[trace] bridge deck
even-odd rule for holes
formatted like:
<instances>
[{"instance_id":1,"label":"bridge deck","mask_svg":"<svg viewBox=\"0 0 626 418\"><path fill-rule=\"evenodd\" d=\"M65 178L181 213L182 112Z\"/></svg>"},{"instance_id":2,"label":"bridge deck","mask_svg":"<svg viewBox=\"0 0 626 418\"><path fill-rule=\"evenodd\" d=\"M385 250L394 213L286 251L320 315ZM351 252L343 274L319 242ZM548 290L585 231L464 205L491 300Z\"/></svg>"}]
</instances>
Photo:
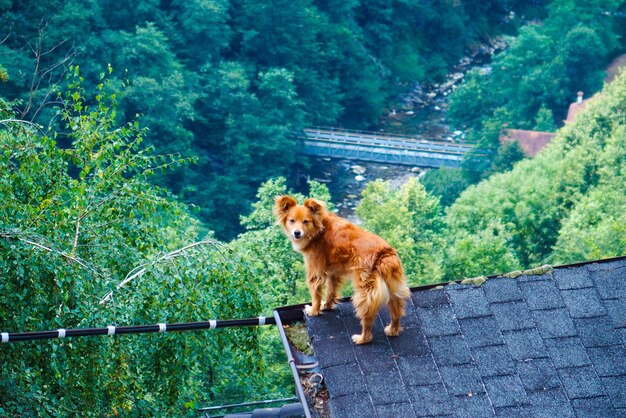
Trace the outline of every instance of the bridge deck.
<instances>
[{"instance_id":1,"label":"bridge deck","mask_svg":"<svg viewBox=\"0 0 626 418\"><path fill-rule=\"evenodd\" d=\"M313 128L304 130L304 153L312 156L348 159L392 164L413 165L427 167L459 167L465 153L471 149L471 144L453 143L442 141L426 140L415 137L384 133L330 129L323 129Z\"/></svg>"}]
</instances>

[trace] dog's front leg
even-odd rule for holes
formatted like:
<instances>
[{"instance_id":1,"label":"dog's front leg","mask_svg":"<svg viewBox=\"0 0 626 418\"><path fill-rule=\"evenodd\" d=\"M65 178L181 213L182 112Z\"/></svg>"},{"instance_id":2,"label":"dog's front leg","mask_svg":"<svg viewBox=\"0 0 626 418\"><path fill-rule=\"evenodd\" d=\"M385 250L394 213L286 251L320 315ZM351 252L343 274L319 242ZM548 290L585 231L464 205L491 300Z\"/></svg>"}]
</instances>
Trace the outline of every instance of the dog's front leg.
<instances>
[{"instance_id":1,"label":"dog's front leg","mask_svg":"<svg viewBox=\"0 0 626 418\"><path fill-rule=\"evenodd\" d=\"M307 284L312 300L312 305L305 305L305 311L306 315L311 316L316 316L320 314L321 305L322 297L322 289L324 281L320 276L316 275L312 275L307 278Z\"/></svg>"}]
</instances>

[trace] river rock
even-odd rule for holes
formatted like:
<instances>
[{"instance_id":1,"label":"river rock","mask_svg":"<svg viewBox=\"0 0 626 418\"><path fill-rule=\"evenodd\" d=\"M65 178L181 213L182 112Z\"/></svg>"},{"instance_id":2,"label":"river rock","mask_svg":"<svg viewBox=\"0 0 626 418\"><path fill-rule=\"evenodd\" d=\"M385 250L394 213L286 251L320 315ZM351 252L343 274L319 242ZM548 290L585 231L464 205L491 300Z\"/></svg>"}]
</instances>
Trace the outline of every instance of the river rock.
<instances>
[{"instance_id":1,"label":"river rock","mask_svg":"<svg viewBox=\"0 0 626 418\"><path fill-rule=\"evenodd\" d=\"M464 74L459 72L455 73L454 73L450 76L452 80L457 81L458 81L464 78Z\"/></svg>"},{"instance_id":2,"label":"river rock","mask_svg":"<svg viewBox=\"0 0 626 418\"><path fill-rule=\"evenodd\" d=\"M366 168L362 166L358 165L352 165L350 168L353 173L359 175L361 175L365 173L366 172Z\"/></svg>"}]
</instances>

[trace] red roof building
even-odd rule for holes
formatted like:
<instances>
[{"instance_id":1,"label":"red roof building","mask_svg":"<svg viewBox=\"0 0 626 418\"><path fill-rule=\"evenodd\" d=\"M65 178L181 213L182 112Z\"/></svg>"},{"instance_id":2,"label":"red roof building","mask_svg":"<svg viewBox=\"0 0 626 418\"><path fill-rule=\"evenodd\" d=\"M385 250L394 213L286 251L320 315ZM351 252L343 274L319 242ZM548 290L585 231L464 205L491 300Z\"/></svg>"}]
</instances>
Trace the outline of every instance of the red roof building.
<instances>
[{"instance_id":1,"label":"red roof building","mask_svg":"<svg viewBox=\"0 0 626 418\"><path fill-rule=\"evenodd\" d=\"M555 134L550 132L542 132L526 130L512 129L506 129L500 136L500 141L503 145L506 142L516 141L520 146L526 155L532 158L549 143Z\"/></svg>"},{"instance_id":2,"label":"red roof building","mask_svg":"<svg viewBox=\"0 0 626 418\"><path fill-rule=\"evenodd\" d=\"M587 107L589 99L583 101L583 92L579 90L578 94L578 98L576 102L570 104L568 111L567 117L565 121L567 123L571 123L575 120L576 116L579 112L583 110Z\"/></svg>"}]
</instances>

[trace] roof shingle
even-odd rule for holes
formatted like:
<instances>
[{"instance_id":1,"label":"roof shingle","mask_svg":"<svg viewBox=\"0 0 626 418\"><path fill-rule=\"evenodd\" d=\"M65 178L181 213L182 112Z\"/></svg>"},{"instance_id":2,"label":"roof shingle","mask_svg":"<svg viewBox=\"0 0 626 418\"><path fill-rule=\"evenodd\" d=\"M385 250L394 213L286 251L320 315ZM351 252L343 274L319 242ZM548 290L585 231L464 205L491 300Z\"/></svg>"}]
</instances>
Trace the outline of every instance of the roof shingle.
<instances>
[{"instance_id":1,"label":"roof shingle","mask_svg":"<svg viewBox=\"0 0 626 418\"><path fill-rule=\"evenodd\" d=\"M383 310L374 327L374 341L365 346L354 346L349 335L359 331L359 323L349 302L342 303L333 311L307 320L309 334L330 394L330 409L333 417L460 416L522 416L549 417L600 416L626 416L626 257L612 261L559 268L545 275L489 279L481 286L458 285L428 290L415 289L407 303L407 315L402 322L404 329L398 338L387 338L382 331L389 315Z\"/></svg>"}]
</instances>

